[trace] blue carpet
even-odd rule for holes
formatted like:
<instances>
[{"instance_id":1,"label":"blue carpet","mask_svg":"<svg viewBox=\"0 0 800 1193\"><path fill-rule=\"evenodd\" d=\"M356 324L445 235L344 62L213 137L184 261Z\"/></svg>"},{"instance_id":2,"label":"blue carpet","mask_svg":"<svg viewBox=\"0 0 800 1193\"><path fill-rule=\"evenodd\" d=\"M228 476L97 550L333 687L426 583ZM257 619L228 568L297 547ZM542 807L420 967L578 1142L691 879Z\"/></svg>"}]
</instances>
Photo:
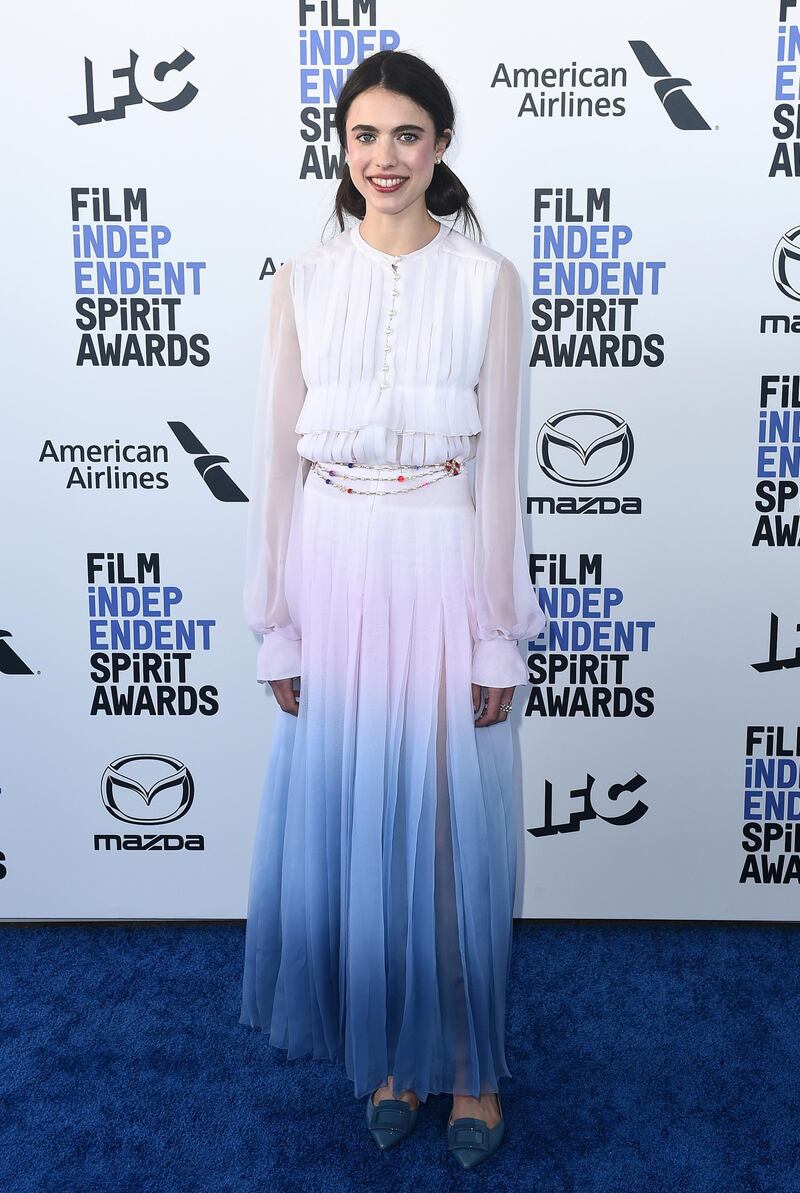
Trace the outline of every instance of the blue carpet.
<instances>
[{"instance_id":1,"label":"blue carpet","mask_svg":"<svg viewBox=\"0 0 800 1193\"><path fill-rule=\"evenodd\" d=\"M625 923L529 923L517 925L508 1011L508 1058L513 1077L501 1086L508 1132L499 1152L474 1172L464 1173L446 1150L447 1096L428 1098L414 1136L392 1152L381 1153L366 1131L363 1107L341 1067L326 1061L288 1060L259 1033L238 1024L244 924L0 925L2 1017L0 1067L0 1188L20 1193L112 1191L116 1193L379 1191L395 1188L446 1191L469 1187L536 1193L799 1193L800 1183L797 1133L800 1054L797 925Z\"/></svg>"}]
</instances>

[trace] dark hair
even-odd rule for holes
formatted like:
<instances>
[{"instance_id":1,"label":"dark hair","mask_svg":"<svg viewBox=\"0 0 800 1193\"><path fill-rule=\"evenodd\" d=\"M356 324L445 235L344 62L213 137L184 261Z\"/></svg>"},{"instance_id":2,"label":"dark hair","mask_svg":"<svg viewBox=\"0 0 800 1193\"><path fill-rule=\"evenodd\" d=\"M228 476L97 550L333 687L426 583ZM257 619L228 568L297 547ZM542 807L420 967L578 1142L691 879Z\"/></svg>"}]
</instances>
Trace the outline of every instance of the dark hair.
<instances>
[{"instance_id":1,"label":"dark hair","mask_svg":"<svg viewBox=\"0 0 800 1193\"><path fill-rule=\"evenodd\" d=\"M437 140L447 128L454 129L454 106L447 86L435 70L416 55L402 51L380 51L364 59L348 77L340 92L335 112L335 124L342 152L346 149L346 119L351 104L358 95L370 88L379 86L410 99L430 115ZM441 160L434 168L431 182L425 193L426 206L433 215L462 217L465 232L468 227L477 230L478 239L482 240L481 226L469 202L469 193L459 177ZM334 211L329 219L336 217L341 231L345 228L344 213L362 220L366 211L366 201L353 183L348 165L344 162L341 180L335 196Z\"/></svg>"}]
</instances>

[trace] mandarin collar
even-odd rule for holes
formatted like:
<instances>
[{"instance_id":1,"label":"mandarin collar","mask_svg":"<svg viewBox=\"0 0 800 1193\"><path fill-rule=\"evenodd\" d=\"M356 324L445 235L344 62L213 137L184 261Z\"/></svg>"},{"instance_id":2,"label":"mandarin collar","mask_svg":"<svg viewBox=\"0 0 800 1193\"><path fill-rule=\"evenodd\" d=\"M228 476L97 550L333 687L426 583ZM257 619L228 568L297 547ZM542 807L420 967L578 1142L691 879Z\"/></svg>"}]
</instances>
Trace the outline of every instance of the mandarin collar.
<instances>
[{"instance_id":1,"label":"mandarin collar","mask_svg":"<svg viewBox=\"0 0 800 1193\"><path fill-rule=\"evenodd\" d=\"M439 220L439 229L433 239L420 248L411 252L400 254L391 254L378 249L369 244L361 235L361 222L356 223L351 230L351 239L353 243L361 252L375 260L389 263L393 261L404 262L409 260L413 261L438 249L441 245L448 231L447 226Z\"/></svg>"}]
</instances>

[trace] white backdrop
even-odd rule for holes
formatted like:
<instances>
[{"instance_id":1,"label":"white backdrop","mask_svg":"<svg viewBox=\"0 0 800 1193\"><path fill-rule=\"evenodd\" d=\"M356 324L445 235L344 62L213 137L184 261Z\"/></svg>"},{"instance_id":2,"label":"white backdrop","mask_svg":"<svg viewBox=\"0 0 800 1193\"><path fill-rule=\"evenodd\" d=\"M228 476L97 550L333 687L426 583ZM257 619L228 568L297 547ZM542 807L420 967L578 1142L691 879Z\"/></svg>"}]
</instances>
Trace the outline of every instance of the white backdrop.
<instances>
[{"instance_id":1,"label":"white backdrop","mask_svg":"<svg viewBox=\"0 0 800 1193\"><path fill-rule=\"evenodd\" d=\"M3 509L0 635L0 919L215 918L244 916L251 842L276 709L270 688L255 684L255 641L242 622L241 590L252 407L271 274L285 259L326 237L340 162L330 123L340 83L363 56L383 47L415 51L441 72L457 102L456 136L447 160L468 186L488 243L515 261L530 289L532 322L520 476L534 575L550 623L528 652L531 682L514 696L520 755L521 917L798 920L800 869L798 754L798 376L798 92L796 8L696 0L653 7L631 1L462 4L443 20L423 1L301 5L177 2L116 10L92 1L79 11L35 2L7 14L2 83L7 132L5 204ZM98 258L85 237L117 237Z\"/></svg>"}]
</instances>

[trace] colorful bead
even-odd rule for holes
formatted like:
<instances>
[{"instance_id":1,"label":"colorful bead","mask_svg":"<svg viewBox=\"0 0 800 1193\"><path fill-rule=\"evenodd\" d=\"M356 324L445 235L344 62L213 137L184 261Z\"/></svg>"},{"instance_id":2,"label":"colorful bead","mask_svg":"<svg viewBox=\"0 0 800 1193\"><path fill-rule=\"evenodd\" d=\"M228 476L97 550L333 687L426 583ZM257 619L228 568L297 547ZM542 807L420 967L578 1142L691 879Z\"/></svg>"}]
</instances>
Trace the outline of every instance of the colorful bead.
<instances>
[{"instance_id":1,"label":"colorful bead","mask_svg":"<svg viewBox=\"0 0 800 1193\"><path fill-rule=\"evenodd\" d=\"M461 470L461 462L450 459L441 464L409 465L416 471L423 470L427 473L440 473L429 480L423 480L417 485L407 486L402 490L391 489L381 490L360 490L351 486L340 485L328 478L346 475L338 472L334 469L325 470L320 462L312 461L312 469L325 480L325 484L331 484L348 494L359 494L373 496L389 495L393 493L410 493L419 488L425 487L448 476L458 475ZM373 480L393 479L382 475L391 467L363 465L348 461L341 464L349 468L358 467L366 469L373 468L378 473L377 477L365 477L360 479ZM401 472L393 480L404 482L409 478Z\"/></svg>"}]
</instances>

